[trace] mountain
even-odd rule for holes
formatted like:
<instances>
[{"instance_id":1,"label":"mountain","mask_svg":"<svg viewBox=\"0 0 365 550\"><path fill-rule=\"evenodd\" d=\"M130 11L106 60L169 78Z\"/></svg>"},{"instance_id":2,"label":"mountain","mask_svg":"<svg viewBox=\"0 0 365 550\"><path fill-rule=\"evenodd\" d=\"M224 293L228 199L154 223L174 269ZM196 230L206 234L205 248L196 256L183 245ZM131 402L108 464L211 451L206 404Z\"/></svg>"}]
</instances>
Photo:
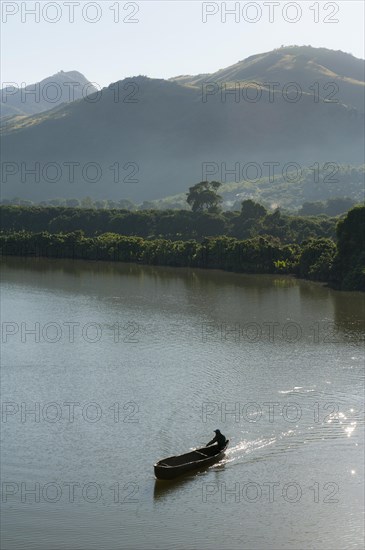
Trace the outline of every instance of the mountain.
<instances>
[{"instance_id":1,"label":"mountain","mask_svg":"<svg viewBox=\"0 0 365 550\"><path fill-rule=\"evenodd\" d=\"M223 182L249 180L253 187L255 178L268 176L269 166L275 166L275 174L328 162L350 164L363 164L364 136L364 113L358 108L359 68L364 62L341 52L310 48L312 61L317 55L318 63L326 56L331 60L331 72L352 80L341 102L320 97L316 102L312 91L304 90L299 100L293 101L292 90L285 94L262 86L260 99L251 102L241 94L238 102L233 94L228 94L225 101L219 89L218 74L222 84L250 66L256 65L255 74L264 76L263 54L249 58L235 66L210 76L213 93L206 97L202 96L202 81L206 76L173 79L169 81L138 76L114 83L100 92L37 115L10 120L2 130L2 149L3 153L2 190L3 198L19 197L37 201L59 197L68 198L120 199L127 197L137 202L185 192L189 186L203 179L215 179ZM281 49L265 54L277 64L266 61L271 82L285 83L294 81L294 74L307 84L312 64L307 58L308 48L289 48L293 57L285 70L279 61L287 56ZM318 71L315 67L312 72L312 82L319 82ZM208 162L211 172L203 171Z\"/></svg>"},{"instance_id":2,"label":"mountain","mask_svg":"<svg viewBox=\"0 0 365 550\"><path fill-rule=\"evenodd\" d=\"M365 60L355 58L350 54L339 51L335 51L324 48L314 48L310 46L290 46L280 48L272 51L252 56L233 65L211 74L205 74L194 76L183 75L170 79L181 84L199 86L209 82L224 83L232 86L239 83L257 83L265 88L265 83L272 83L271 89L277 93L281 94L296 87L285 87L290 83L297 83L297 89L310 94L314 97L320 97L335 100L364 112L365 108L364 92L365 88Z\"/></svg>"},{"instance_id":3,"label":"mountain","mask_svg":"<svg viewBox=\"0 0 365 550\"><path fill-rule=\"evenodd\" d=\"M74 71L65 72L61 71L56 74L44 79L40 82L23 87L9 86L0 90L1 96L1 117L20 116L32 115L52 109L61 104L79 99L97 91L94 85L89 82L80 72Z\"/></svg>"}]
</instances>

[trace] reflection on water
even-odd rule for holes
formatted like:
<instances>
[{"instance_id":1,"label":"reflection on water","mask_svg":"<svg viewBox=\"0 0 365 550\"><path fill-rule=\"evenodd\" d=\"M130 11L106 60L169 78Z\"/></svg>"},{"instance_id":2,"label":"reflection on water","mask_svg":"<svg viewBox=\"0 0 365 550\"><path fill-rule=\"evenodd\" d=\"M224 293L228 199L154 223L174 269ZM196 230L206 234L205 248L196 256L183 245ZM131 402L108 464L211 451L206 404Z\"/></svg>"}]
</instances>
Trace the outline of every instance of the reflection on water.
<instances>
[{"instance_id":1,"label":"reflection on water","mask_svg":"<svg viewBox=\"0 0 365 550\"><path fill-rule=\"evenodd\" d=\"M166 497L171 493L175 491L184 486L190 482L194 482L197 472L193 472L195 473L185 474L173 480L155 480L154 491L153 495L155 500L158 500L162 498Z\"/></svg>"},{"instance_id":2,"label":"reflection on water","mask_svg":"<svg viewBox=\"0 0 365 550\"><path fill-rule=\"evenodd\" d=\"M211 314L215 310L215 317L221 321L238 321L251 320L245 312L247 299L257 307L265 304L265 300L269 297L270 305L278 305L290 290L290 304L297 300L305 309L299 313L313 312L313 316L317 321L327 322L327 332L324 337L335 339L345 334L347 338L362 339L365 329L365 298L363 293L334 291L323 285L301 280L286 276L256 276L222 272L223 271L181 268L167 268L108 262L104 262L15 258L7 258L1 262L6 265L5 277L7 272L13 281L26 284L30 277L32 283L42 288L60 288L66 291L64 275L71 276L73 281L70 290L74 289L75 279L80 281L82 290L83 282L96 281L101 276L109 283L116 284L116 277L121 279L115 289L117 294L121 284L131 279L142 289L146 281L150 287L152 283L162 290L168 288L173 283L186 291L184 297L188 300L190 305L204 309L208 305ZM233 293L241 289L242 295L237 292L234 297L238 302L232 312L230 299ZM108 289L98 286L98 293L108 294ZM209 297L209 304L205 304L207 293ZM42 275L36 279L31 273ZM293 318L293 312L288 309L289 316ZM272 311L272 320L276 319L274 311ZM302 322L304 317L296 316ZM273 303L273 298L277 299L277 304ZM313 335L316 330L313 325Z\"/></svg>"},{"instance_id":3,"label":"reflection on water","mask_svg":"<svg viewBox=\"0 0 365 550\"><path fill-rule=\"evenodd\" d=\"M364 301L361 293L341 293L311 282L276 276L251 276L213 271L165 268L115 263L10 258L2 261L2 321L15 330L2 339L2 398L11 412L2 424L2 476L20 489L3 503L3 548L45 550L50 548L97 549L141 548L182 549L361 548L363 540L363 473ZM181 453L206 444L218 427L231 440L225 456L219 463L169 482L154 481L153 464L162 457ZM31 487L57 483L63 491L60 500L21 501L21 482ZM81 488L73 503L67 496L66 488L70 482L101 488L102 496L96 503L83 498ZM62 328L60 339L44 338L44 327L51 323ZM301 495L296 503L285 497L287 485L294 483ZM254 484L259 494L256 500L244 491L247 484ZM76 403L74 418L70 421L67 403ZM90 402L89 415L102 411L97 422L85 413ZM73 340L64 327L76 324ZM34 406L40 405L39 421L34 420ZM22 402L32 413L22 417ZM276 491L270 499L266 490L270 484ZM40 327L40 339L33 334L37 322ZM329 500L332 489L337 491L336 502ZM102 331L95 339L95 324ZM22 322L31 332L23 333ZM46 415L44 406L53 404ZM82 331L91 324L90 332Z\"/></svg>"},{"instance_id":4,"label":"reflection on water","mask_svg":"<svg viewBox=\"0 0 365 550\"><path fill-rule=\"evenodd\" d=\"M211 474L215 472L220 472L225 470L225 466L228 461L225 457L222 460L215 464L208 467L204 467L184 474L172 480L155 480L153 496L155 501L167 499L173 496L176 497L179 491L186 490L189 484L204 482L204 479L209 479L205 477L208 472ZM210 476L209 480L211 480Z\"/></svg>"}]
</instances>

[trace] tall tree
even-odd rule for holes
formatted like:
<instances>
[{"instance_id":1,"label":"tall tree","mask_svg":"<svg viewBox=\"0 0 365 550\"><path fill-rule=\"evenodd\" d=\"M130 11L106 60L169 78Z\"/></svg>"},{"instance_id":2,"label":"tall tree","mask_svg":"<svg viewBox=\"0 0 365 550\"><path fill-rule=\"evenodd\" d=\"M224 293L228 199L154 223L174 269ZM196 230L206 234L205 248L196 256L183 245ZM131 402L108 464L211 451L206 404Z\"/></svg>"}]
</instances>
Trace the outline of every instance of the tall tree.
<instances>
[{"instance_id":1,"label":"tall tree","mask_svg":"<svg viewBox=\"0 0 365 550\"><path fill-rule=\"evenodd\" d=\"M189 192L187 195L187 201L194 212L200 212L207 211L211 213L215 213L219 212L221 203L223 199L217 192L222 183L215 181L210 182L206 181L202 181L189 188Z\"/></svg>"},{"instance_id":2,"label":"tall tree","mask_svg":"<svg viewBox=\"0 0 365 550\"><path fill-rule=\"evenodd\" d=\"M246 199L241 204L241 217L244 219L253 219L257 220L263 217L267 214L265 207L258 203L257 203L250 199Z\"/></svg>"}]
</instances>

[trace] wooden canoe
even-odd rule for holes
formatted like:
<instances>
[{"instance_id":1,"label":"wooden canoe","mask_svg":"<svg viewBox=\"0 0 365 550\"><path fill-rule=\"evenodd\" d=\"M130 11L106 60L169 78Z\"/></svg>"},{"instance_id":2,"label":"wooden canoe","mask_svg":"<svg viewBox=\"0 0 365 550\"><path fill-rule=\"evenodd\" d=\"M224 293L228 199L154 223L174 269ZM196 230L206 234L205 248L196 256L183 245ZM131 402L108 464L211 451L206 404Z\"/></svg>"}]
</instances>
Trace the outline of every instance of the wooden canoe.
<instances>
[{"instance_id":1,"label":"wooden canoe","mask_svg":"<svg viewBox=\"0 0 365 550\"><path fill-rule=\"evenodd\" d=\"M154 464L154 471L156 478L166 480L175 478L191 470L203 468L219 461L223 456L229 444L229 440L226 440L225 448L219 449L216 444L200 448L178 456L172 456L161 460Z\"/></svg>"}]
</instances>

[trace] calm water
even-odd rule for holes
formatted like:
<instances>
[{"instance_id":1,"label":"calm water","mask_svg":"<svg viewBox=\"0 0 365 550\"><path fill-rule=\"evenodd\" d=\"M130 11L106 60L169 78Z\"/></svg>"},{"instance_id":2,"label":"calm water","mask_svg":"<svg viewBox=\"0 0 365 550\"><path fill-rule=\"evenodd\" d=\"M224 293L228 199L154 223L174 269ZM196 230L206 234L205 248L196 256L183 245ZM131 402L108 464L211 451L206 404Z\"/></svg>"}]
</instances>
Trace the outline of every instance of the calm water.
<instances>
[{"instance_id":1,"label":"calm water","mask_svg":"<svg viewBox=\"0 0 365 550\"><path fill-rule=\"evenodd\" d=\"M3 261L2 290L2 548L11 549L263 549L338 549L363 547L364 489L362 467L364 452L363 412L365 319L363 294L339 293L311 283L285 278L86 262L10 259ZM231 444L224 460L207 470L172 483L154 482L153 461L208 442L217 427L230 438Z\"/></svg>"}]
</instances>

